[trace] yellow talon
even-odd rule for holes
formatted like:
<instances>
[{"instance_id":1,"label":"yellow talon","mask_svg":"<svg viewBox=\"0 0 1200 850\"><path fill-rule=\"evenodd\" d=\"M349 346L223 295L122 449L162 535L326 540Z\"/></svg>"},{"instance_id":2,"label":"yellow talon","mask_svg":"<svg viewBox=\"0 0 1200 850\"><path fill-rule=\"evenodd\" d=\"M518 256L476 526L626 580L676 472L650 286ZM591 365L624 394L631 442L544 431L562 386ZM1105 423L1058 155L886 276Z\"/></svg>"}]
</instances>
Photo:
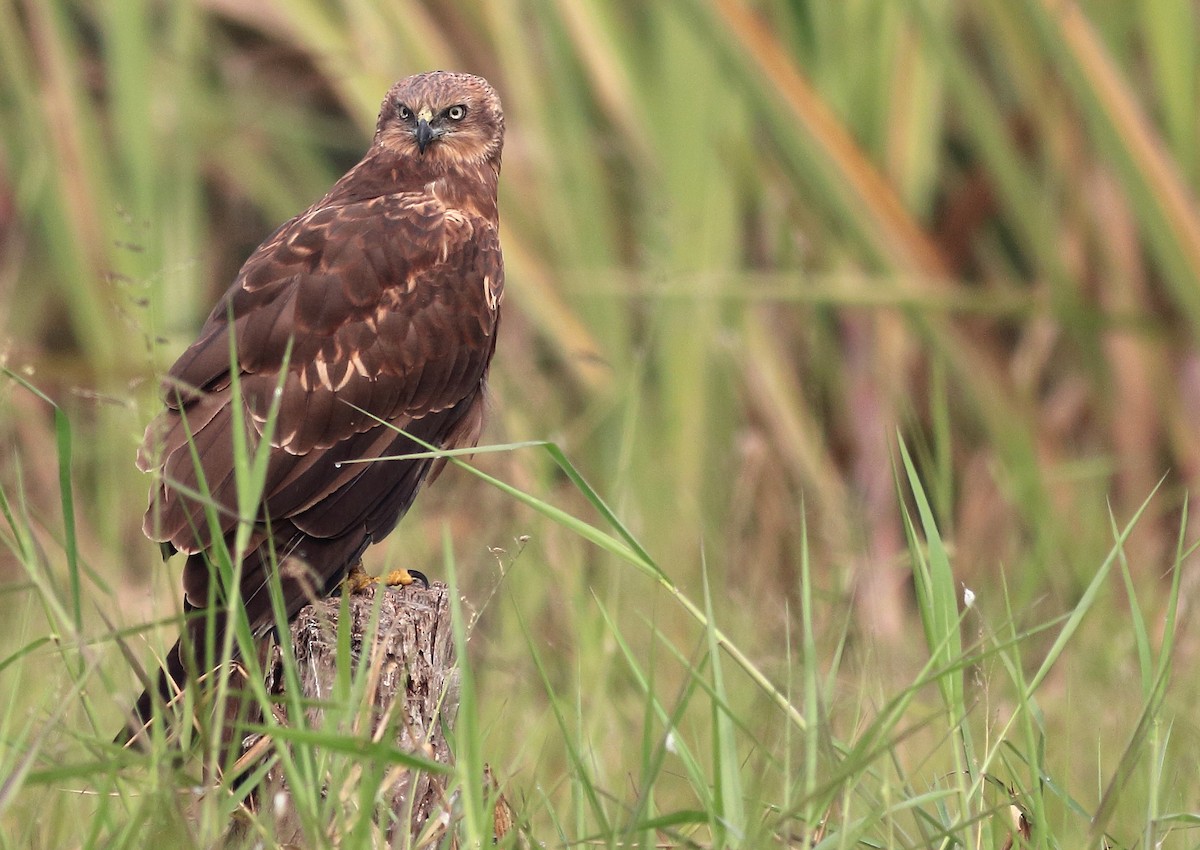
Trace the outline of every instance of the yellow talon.
<instances>
[{"instance_id":1,"label":"yellow talon","mask_svg":"<svg viewBox=\"0 0 1200 850\"><path fill-rule=\"evenodd\" d=\"M360 564L356 564L349 572L344 581L345 588L351 593L357 593L372 585L381 585L387 587L400 587L419 582L428 588L429 584L425 576L419 572L413 573L406 569L395 569L382 576L372 576L365 572Z\"/></svg>"},{"instance_id":2,"label":"yellow talon","mask_svg":"<svg viewBox=\"0 0 1200 850\"><path fill-rule=\"evenodd\" d=\"M389 587L404 586L414 583L416 580L412 574L406 569L393 569L384 576L380 576L375 580L379 583Z\"/></svg>"}]
</instances>

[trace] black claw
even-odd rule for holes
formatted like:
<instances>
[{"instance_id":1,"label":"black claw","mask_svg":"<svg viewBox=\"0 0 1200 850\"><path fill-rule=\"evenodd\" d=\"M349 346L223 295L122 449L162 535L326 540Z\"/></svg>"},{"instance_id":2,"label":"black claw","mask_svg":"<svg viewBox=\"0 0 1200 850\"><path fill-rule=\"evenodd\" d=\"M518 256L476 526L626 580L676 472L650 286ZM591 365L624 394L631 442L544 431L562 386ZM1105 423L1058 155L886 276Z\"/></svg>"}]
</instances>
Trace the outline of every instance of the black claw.
<instances>
[{"instance_id":1,"label":"black claw","mask_svg":"<svg viewBox=\"0 0 1200 850\"><path fill-rule=\"evenodd\" d=\"M408 572L410 576L414 579L414 582L419 582L423 585L425 589L429 589L430 583L425 574L417 570L409 569Z\"/></svg>"}]
</instances>

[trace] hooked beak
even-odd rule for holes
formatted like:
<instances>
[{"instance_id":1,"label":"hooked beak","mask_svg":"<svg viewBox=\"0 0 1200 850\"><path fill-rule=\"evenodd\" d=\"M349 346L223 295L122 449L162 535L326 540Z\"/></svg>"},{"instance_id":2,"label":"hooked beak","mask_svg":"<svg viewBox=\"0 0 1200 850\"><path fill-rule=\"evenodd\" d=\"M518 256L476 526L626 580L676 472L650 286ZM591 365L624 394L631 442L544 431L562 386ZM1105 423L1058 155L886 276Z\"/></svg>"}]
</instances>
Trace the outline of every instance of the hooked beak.
<instances>
[{"instance_id":1,"label":"hooked beak","mask_svg":"<svg viewBox=\"0 0 1200 850\"><path fill-rule=\"evenodd\" d=\"M419 152L423 155L428 145L441 134L435 131L428 122L428 120L422 117L418 122L414 135Z\"/></svg>"}]
</instances>

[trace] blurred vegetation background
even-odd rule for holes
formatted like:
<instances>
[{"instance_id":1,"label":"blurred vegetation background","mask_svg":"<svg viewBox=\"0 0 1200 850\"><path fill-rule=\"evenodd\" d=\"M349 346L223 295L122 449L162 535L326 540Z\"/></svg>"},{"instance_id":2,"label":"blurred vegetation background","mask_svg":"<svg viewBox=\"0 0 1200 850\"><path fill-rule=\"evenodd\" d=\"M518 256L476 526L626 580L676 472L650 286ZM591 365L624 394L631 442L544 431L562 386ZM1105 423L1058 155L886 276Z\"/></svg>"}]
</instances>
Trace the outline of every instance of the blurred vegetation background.
<instances>
[{"instance_id":1,"label":"blurred vegetation background","mask_svg":"<svg viewBox=\"0 0 1200 850\"><path fill-rule=\"evenodd\" d=\"M924 661L896 471L898 434L910 449L960 582L1036 651L1051 639L1037 629L1077 604L1124 523L1155 493L1121 550L1129 581L1106 588L1101 615L1052 687L1045 727L1062 781L1097 806L1096 777L1117 760L1096 742L1126 739L1143 706L1140 691L1120 698L1133 672L1134 638L1120 629L1142 598L1149 635L1158 636L1181 526L1197 508L1184 502L1200 475L1200 205L1200 26L1191 0L840 0L762 0L406 2L382 0L3 0L0 4L0 362L55 400L73 428L74 528L87 577L84 618L101 634L96 607L128 625L174 610L178 577L138 529L148 483L132 465L137 442L156 409L155 379L185 345L246 256L276 225L312 203L367 147L381 96L399 76L438 67L484 74L502 95L508 121L501 204L509 283L486 442L554 439L679 586L699 599L706 574L721 627L781 682L793 668L799 606L808 600L829 683L852 681L848 712L828 719L847 736L897 676L909 682ZM467 599L480 609L471 643L494 767L552 800L565 757L541 736L548 717L521 629L551 666L548 676L578 701L589 741L640 740L643 709L605 624L615 616L634 647L695 639L695 626L641 577L465 474L439 480L368 566L399 562L441 576L442 532L448 522ZM10 380L0 386L0 484L30 522L48 564L62 566L63 527L52 408ZM589 505L541 453L480 455L478 465L549 502L589 517ZM14 551L0 550L1 602L22 626L0 639L7 655L46 630L30 609L31 584ZM15 712L44 713L57 694L4 669ZM135 689L111 645L109 719ZM1184 572L1178 652L1196 657L1187 626L1196 578ZM1196 743L1196 717L1184 714L1172 746ZM802 551L813 565L814 598L801 594ZM607 769L614 794L625 792L620 753ZM1176 803L1193 806L1200 779L1190 776ZM1171 694L1183 706L1200 690L1188 680Z\"/></svg>"}]
</instances>

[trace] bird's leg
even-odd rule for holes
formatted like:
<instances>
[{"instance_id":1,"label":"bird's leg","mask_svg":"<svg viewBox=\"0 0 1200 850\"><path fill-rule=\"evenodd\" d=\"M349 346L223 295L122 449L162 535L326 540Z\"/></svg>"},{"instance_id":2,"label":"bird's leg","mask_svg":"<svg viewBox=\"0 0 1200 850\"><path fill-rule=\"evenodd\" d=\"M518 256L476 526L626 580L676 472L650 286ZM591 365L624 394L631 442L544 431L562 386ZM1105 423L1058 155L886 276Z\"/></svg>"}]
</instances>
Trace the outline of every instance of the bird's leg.
<instances>
[{"instance_id":1,"label":"bird's leg","mask_svg":"<svg viewBox=\"0 0 1200 850\"><path fill-rule=\"evenodd\" d=\"M375 582L375 577L371 576L365 572L360 562L356 562L350 569L343 582L345 589L351 593L360 592Z\"/></svg>"},{"instance_id":2,"label":"bird's leg","mask_svg":"<svg viewBox=\"0 0 1200 850\"><path fill-rule=\"evenodd\" d=\"M371 576L364 571L360 562L355 564L350 570L344 581L345 588L352 593L360 592L372 585L381 585L387 587L406 586L418 581L428 589L430 583L424 574L418 571L410 571L402 568L392 570L381 576Z\"/></svg>"}]
</instances>

